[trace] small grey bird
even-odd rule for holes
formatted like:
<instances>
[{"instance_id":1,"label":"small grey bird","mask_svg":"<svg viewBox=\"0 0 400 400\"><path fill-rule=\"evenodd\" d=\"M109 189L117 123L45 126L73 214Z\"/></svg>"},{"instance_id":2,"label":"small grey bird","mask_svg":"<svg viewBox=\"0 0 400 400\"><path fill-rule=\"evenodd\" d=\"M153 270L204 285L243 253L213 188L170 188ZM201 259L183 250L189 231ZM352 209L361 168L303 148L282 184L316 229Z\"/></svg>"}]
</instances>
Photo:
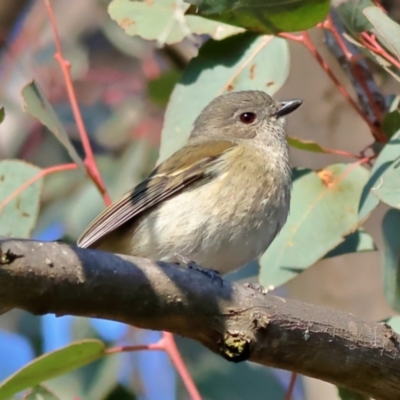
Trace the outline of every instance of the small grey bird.
<instances>
[{"instance_id":1,"label":"small grey bird","mask_svg":"<svg viewBox=\"0 0 400 400\"><path fill-rule=\"evenodd\" d=\"M215 270L223 274L235 270L263 254L283 226L287 218L290 203L291 177L285 128L285 116L295 110L302 104L301 100L276 102L266 93L259 91L241 91L216 97L201 113L196 120L187 144L163 162L142 182L103 211L89 226L78 240L79 247L90 247L112 252L171 262L191 261L202 267Z\"/></svg>"}]
</instances>

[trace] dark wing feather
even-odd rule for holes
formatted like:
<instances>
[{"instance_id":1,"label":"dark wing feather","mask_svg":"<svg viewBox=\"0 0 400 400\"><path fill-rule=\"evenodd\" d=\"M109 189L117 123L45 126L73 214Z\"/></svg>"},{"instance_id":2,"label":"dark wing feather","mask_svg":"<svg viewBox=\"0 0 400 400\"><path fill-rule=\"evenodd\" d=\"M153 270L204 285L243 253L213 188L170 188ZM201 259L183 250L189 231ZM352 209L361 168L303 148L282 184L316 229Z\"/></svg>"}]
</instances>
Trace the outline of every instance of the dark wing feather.
<instances>
[{"instance_id":1,"label":"dark wing feather","mask_svg":"<svg viewBox=\"0 0 400 400\"><path fill-rule=\"evenodd\" d=\"M81 247L88 247L92 245L104 236L118 228L128 221L145 211L182 190L189 187L196 182L208 182L205 178L211 165L216 162L223 152L235 146L234 143L226 141L216 141L211 152L209 144L198 144L191 146L179 151L156 168L150 176L121 198L105 209L87 228L78 240L77 244Z\"/></svg>"}]
</instances>

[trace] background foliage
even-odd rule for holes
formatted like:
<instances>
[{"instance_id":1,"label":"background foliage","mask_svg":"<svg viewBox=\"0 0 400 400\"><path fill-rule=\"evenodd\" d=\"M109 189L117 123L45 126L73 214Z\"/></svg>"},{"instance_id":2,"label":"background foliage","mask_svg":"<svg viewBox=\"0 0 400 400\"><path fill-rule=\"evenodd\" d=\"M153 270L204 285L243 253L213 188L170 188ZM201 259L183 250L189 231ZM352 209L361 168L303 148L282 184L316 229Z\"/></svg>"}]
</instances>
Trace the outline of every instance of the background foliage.
<instances>
[{"instance_id":1,"label":"background foliage","mask_svg":"<svg viewBox=\"0 0 400 400\"><path fill-rule=\"evenodd\" d=\"M394 314L399 311L400 199L400 115L399 111L400 29L398 22L398 1L375 2L368 0L296 0L289 3L272 0L188 0L183 0L53 2L55 20L47 1L36 0L0 7L0 27L2 31L0 139L0 235L48 240L61 239L72 243L110 198L115 199L144 178L156 164L181 147L188 138L193 120L213 97L235 90L262 89L279 99L279 91L301 66L290 61L295 47L303 45L309 52L302 57L316 60L325 72L324 79L333 81L341 103L362 123L362 139L350 139L353 132L339 129L344 111L334 114L337 101L330 95L324 97L333 117L332 135L341 138L345 146L337 150L291 120L288 137L293 160L301 160L293 170L293 195L289 220L279 236L260 260L231 275L231 279L256 280L287 295L287 286L282 286L319 261L355 253L355 263L363 264L362 253L376 254L377 248L382 259L382 289L388 306L381 318L392 317L388 322L400 333L398 318ZM161 339L159 332L145 332L109 321L47 315L41 318L15 311L0 317L0 364L0 400L22 391L26 399L162 399L188 398L166 353L153 351L110 354L108 349L126 345L153 343ZM266 399L283 399L288 385L290 374L245 363L234 366L187 340L179 339L179 348L202 396L211 399ZM319 91L321 85L308 75L302 91L290 94L312 104L315 115L322 113L322 104L312 102L307 89ZM367 231L370 219L385 211L380 227L379 246ZM298 399L312 398L299 379L292 397ZM306 29L323 32L325 41L313 41ZM344 399L360 398L342 388L334 393ZM72 76L76 93L72 93L67 76ZM58 30L60 40L54 40L52 28ZM324 391L317 398L329 398Z\"/></svg>"}]
</instances>

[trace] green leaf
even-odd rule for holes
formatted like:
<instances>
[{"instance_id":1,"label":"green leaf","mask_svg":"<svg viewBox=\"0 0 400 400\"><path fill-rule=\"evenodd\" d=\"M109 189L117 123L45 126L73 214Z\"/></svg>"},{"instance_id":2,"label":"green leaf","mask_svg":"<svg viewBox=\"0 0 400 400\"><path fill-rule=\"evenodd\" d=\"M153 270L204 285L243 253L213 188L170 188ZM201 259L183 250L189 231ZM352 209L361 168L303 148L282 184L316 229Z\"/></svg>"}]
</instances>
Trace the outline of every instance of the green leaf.
<instances>
[{"instance_id":1,"label":"green leaf","mask_svg":"<svg viewBox=\"0 0 400 400\"><path fill-rule=\"evenodd\" d=\"M359 209L359 217L360 221L366 220L371 212L374 210L379 203L378 197L376 196L377 190L381 185L381 177L385 172L400 155L400 128L392 137L390 141L383 147L371 170L369 179L363 191L360 202Z\"/></svg>"},{"instance_id":2,"label":"green leaf","mask_svg":"<svg viewBox=\"0 0 400 400\"><path fill-rule=\"evenodd\" d=\"M349 389L345 388L338 387L338 394L341 400L369 400L369 397L367 397L361 394L355 392Z\"/></svg>"},{"instance_id":3,"label":"green leaf","mask_svg":"<svg viewBox=\"0 0 400 400\"><path fill-rule=\"evenodd\" d=\"M392 317L385 320L383 322L387 324L398 334L400 334L400 316L394 316L396 317Z\"/></svg>"},{"instance_id":4,"label":"green leaf","mask_svg":"<svg viewBox=\"0 0 400 400\"><path fill-rule=\"evenodd\" d=\"M250 33L244 33L219 41L210 40L201 47L199 55L190 62L173 92L166 111L162 135L162 143L160 151L160 160L163 160L184 145L191 131L193 122L205 106L217 96L231 91L250 90L263 90L272 95L281 87L288 77L289 69L289 51L287 42L282 39L270 36L262 36Z\"/></svg>"},{"instance_id":5,"label":"green leaf","mask_svg":"<svg viewBox=\"0 0 400 400\"><path fill-rule=\"evenodd\" d=\"M382 128L384 132L389 139L400 129L400 112L396 109L386 114L382 123Z\"/></svg>"},{"instance_id":6,"label":"green leaf","mask_svg":"<svg viewBox=\"0 0 400 400\"><path fill-rule=\"evenodd\" d=\"M147 82L148 86L148 94L151 100L156 103L162 106L166 106L174 87L181 77L181 73L177 71L173 70L169 70L161 75L160 77L154 80L150 80Z\"/></svg>"},{"instance_id":7,"label":"green leaf","mask_svg":"<svg viewBox=\"0 0 400 400\"><path fill-rule=\"evenodd\" d=\"M385 215L382 222L383 238L383 271L384 291L386 299L390 306L397 311L400 311L400 210L390 209Z\"/></svg>"},{"instance_id":8,"label":"green leaf","mask_svg":"<svg viewBox=\"0 0 400 400\"><path fill-rule=\"evenodd\" d=\"M90 385L86 392L87 394L87 399L90 400L105 399L110 392L115 388L118 383L118 375L124 366L122 357L118 356L114 356L112 357L106 357L102 359L100 364L96 370L96 373L92 380L91 379Z\"/></svg>"},{"instance_id":9,"label":"green leaf","mask_svg":"<svg viewBox=\"0 0 400 400\"><path fill-rule=\"evenodd\" d=\"M377 249L372 237L366 232L362 228L357 230L344 238L345 240L335 248L325 255L325 259L351 253L356 253L372 251L378 250Z\"/></svg>"},{"instance_id":10,"label":"green leaf","mask_svg":"<svg viewBox=\"0 0 400 400\"><path fill-rule=\"evenodd\" d=\"M372 25L363 14L363 10L367 7L374 6L374 3L370 0L349 0L345 1L339 0L333 0L332 3L338 13L340 18L350 32L354 34L361 33L361 32L371 30L373 26Z\"/></svg>"},{"instance_id":11,"label":"green leaf","mask_svg":"<svg viewBox=\"0 0 400 400\"><path fill-rule=\"evenodd\" d=\"M329 151L317 143L317 142L309 140L305 140L290 136L287 137L287 138L289 146L302 150L313 152L322 153L329 153Z\"/></svg>"},{"instance_id":12,"label":"green leaf","mask_svg":"<svg viewBox=\"0 0 400 400\"><path fill-rule=\"evenodd\" d=\"M362 189L368 178L368 172L365 168L351 164L335 164L317 172L310 170L294 181L290 212L288 220L281 232L261 258L260 263L261 267L259 279L262 286L278 286L291 279L323 257L331 250L343 242L345 237L358 228L359 223L357 209Z\"/></svg>"},{"instance_id":13,"label":"green leaf","mask_svg":"<svg viewBox=\"0 0 400 400\"><path fill-rule=\"evenodd\" d=\"M398 81L400 81L400 77L398 74L397 68L393 68L392 64L384 58L368 49L363 45L352 37L346 33L343 33L344 38L351 43L360 48L363 53L367 55L379 65L394 78Z\"/></svg>"},{"instance_id":14,"label":"green leaf","mask_svg":"<svg viewBox=\"0 0 400 400\"><path fill-rule=\"evenodd\" d=\"M82 160L76 151L70 140L68 135L58 118L53 108L34 81L33 81L24 87L22 91L23 103L23 108L25 112L36 118L51 131L65 148L73 161L84 170L85 170Z\"/></svg>"},{"instance_id":15,"label":"green leaf","mask_svg":"<svg viewBox=\"0 0 400 400\"><path fill-rule=\"evenodd\" d=\"M187 339L179 337L177 340L178 347L186 362L186 364L204 400L276 400L284 399L285 395L285 389L282 384L282 380L269 368L265 368L247 362L237 363L229 362L220 356L209 351L197 342ZM179 399L187 399L187 392L181 383L176 397Z\"/></svg>"},{"instance_id":16,"label":"green leaf","mask_svg":"<svg viewBox=\"0 0 400 400\"><path fill-rule=\"evenodd\" d=\"M378 199L392 207L396 208L400 208L400 157L390 164L377 183L371 190L372 194L376 196Z\"/></svg>"},{"instance_id":17,"label":"green leaf","mask_svg":"<svg viewBox=\"0 0 400 400\"><path fill-rule=\"evenodd\" d=\"M187 36L194 34L207 34L216 39L222 39L226 37L243 31L243 29L218 22L212 21L193 15L184 15L190 5L180 0L155 0L142 2L126 0L113 0L108 7L108 11L112 19L117 22L127 35L132 36L138 35L144 39L151 40L156 40L161 44L172 44L180 42Z\"/></svg>"},{"instance_id":18,"label":"green leaf","mask_svg":"<svg viewBox=\"0 0 400 400\"><path fill-rule=\"evenodd\" d=\"M37 385L29 391L29 392L25 397L24 395L24 400L59 400L59 398L45 387L41 385Z\"/></svg>"},{"instance_id":19,"label":"green leaf","mask_svg":"<svg viewBox=\"0 0 400 400\"><path fill-rule=\"evenodd\" d=\"M40 168L20 160L4 160L0 162L0 235L12 237L28 238L35 225L38 215L43 184L43 178L39 179L18 194L16 192L23 185L35 176L41 172ZM15 194L17 194L11 201L10 198Z\"/></svg>"},{"instance_id":20,"label":"green leaf","mask_svg":"<svg viewBox=\"0 0 400 400\"><path fill-rule=\"evenodd\" d=\"M4 107L0 107L0 123L2 123L5 117L5 112Z\"/></svg>"},{"instance_id":21,"label":"green leaf","mask_svg":"<svg viewBox=\"0 0 400 400\"><path fill-rule=\"evenodd\" d=\"M105 354L105 349L104 345L101 341L88 339L73 343L61 349L40 356L0 383L0 400L7 400L13 395L23 390L60 375L70 372L104 356Z\"/></svg>"},{"instance_id":22,"label":"green leaf","mask_svg":"<svg viewBox=\"0 0 400 400\"><path fill-rule=\"evenodd\" d=\"M326 0L295 0L287 1L265 0L187 0L187 2L196 6L196 12L208 18L224 22L229 24L243 27L249 30L261 33L271 33L300 31L314 27L318 23L324 20L329 10L330 2Z\"/></svg>"},{"instance_id":23,"label":"green leaf","mask_svg":"<svg viewBox=\"0 0 400 400\"><path fill-rule=\"evenodd\" d=\"M385 14L381 8L374 6L368 7L362 11L365 16L371 23L374 27L379 38L386 47L400 60L400 25L394 21L386 14Z\"/></svg>"}]
</instances>

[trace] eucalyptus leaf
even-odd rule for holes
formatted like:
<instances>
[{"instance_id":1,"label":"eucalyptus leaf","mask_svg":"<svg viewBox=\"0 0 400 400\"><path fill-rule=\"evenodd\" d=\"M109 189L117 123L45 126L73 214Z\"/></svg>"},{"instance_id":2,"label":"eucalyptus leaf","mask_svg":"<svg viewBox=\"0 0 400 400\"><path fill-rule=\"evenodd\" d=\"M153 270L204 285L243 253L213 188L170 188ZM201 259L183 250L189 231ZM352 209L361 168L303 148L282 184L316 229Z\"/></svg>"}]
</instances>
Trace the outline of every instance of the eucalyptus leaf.
<instances>
[{"instance_id":1,"label":"eucalyptus leaf","mask_svg":"<svg viewBox=\"0 0 400 400\"><path fill-rule=\"evenodd\" d=\"M58 397L53 393L45 387L41 385L37 385L31 389L28 394L24 396L24 400L59 400L59 397Z\"/></svg>"},{"instance_id":2,"label":"eucalyptus leaf","mask_svg":"<svg viewBox=\"0 0 400 400\"><path fill-rule=\"evenodd\" d=\"M185 13L190 5L180 0L155 0L142 2L126 0L113 0L108 7L108 11L112 19L124 30L127 35L132 36L138 35L144 39L151 40L156 40L161 44L172 44L180 42L187 36L194 34L207 34L216 39L222 39L226 37L243 31L243 29L218 22L208 20L199 16L190 15L186 16Z\"/></svg>"},{"instance_id":3,"label":"eucalyptus leaf","mask_svg":"<svg viewBox=\"0 0 400 400\"><path fill-rule=\"evenodd\" d=\"M87 399L90 400L104 399L115 387L118 383L118 372L123 368L121 355L115 355L117 356L107 357L101 360L101 363L97 369L96 374L89 387L87 391Z\"/></svg>"},{"instance_id":4,"label":"eucalyptus leaf","mask_svg":"<svg viewBox=\"0 0 400 400\"><path fill-rule=\"evenodd\" d=\"M397 311L400 311L400 210L390 209L385 215L382 222L383 238L383 271L384 291L386 299L390 306Z\"/></svg>"},{"instance_id":5,"label":"eucalyptus leaf","mask_svg":"<svg viewBox=\"0 0 400 400\"><path fill-rule=\"evenodd\" d=\"M332 4L335 8L340 18L349 31L355 35L364 31L371 30L373 27L363 13L363 10L367 7L374 6L373 0L332 0Z\"/></svg>"},{"instance_id":6,"label":"eucalyptus leaf","mask_svg":"<svg viewBox=\"0 0 400 400\"><path fill-rule=\"evenodd\" d=\"M43 178L38 179L21 191L22 186L41 172L40 168L20 160L4 160L0 162L0 234L9 237L13 237L28 238L34 228L38 215L43 184Z\"/></svg>"},{"instance_id":7,"label":"eucalyptus leaf","mask_svg":"<svg viewBox=\"0 0 400 400\"><path fill-rule=\"evenodd\" d=\"M193 122L205 106L216 97L227 92L245 90L262 90L272 95L281 87L288 77L289 69L289 51L287 42L283 39L270 36L262 36L250 33L244 33L219 41L210 40L201 47L199 55L190 62L172 93L165 115L159 161L163 160L184 145L191 131Z\"/></svg>"},{"instance_id":8,"label":"eucalyptus leaf","mask_svg":"<svg viewBox=\"0 0 400 400\"><path fill-rule=\"evenodd\" d=\"M392 163L382 175L379 180L375 186L371 191L378 199L392 207L400 209L400 156Z\"/></svg>"},{"instance_id":9,"label":"eucalyptus leaf","mask_svg":"<svg viewBox=\"0 0 400 400\"><path fill-rule=\"evenodd\" d=\"M356 46L361 49L361 51L373 60L379 65L394 78L398 81L400 81L400 76L398 75L397 68L393 68L392 64L384 58L368 49L366 47L346 33L343 34L343 35L345 39Z\"/></svg>"},{"instance_id":10,"label":"eucalyptus leaf","mask_svg":"<svg viewBox=\"0 0 400 400\"><path fill-rule=\"evenodd\" d=\"M363 13L366 17L371 23L374 27L378 37L391 52L400 60L400 25L394 21L386 14L383 11L380 7L372 6L374 7L368 7L363 10Z\"/></svg>"},{"instance_id":11,"label":"eucalyptus leaf","mask_svg":"<svg viewBox=\"0 0 400 400\"><path fill-rule=\"evenodd\" d=\"M372 237L366 232L362 229L359 229L344 238L344 242L341 243L335 248L325 255L325 259L339 256L352 253L359 253L364 252L373 251L377 250L376 246Z\"/></svg>"},{"instance_id":12,"label":"eucalyptus leaf","mask_svg":"<svg viewBox=\"0 0 400 400\"><path fill-rule=\"evenodd\" d=\"M105 349L104 345L101 341L88 339L79 342L75 342L65 347L50 353L45 354L37 358L25 366L5 380L0 383L0 400L7 400L13 395L23 390L55 377L72 371L100 358L105 355Z\"/></svg>"},{"instance_id":13,"label":"eucalyptus leaf","mask_svg":"<svg viewBox=\"0 0 400 400\"><path fill-rule=\"evenodd\" d=\"M360 200L359 211L359 218L361 222L368 218L369 214L374 210L379 203L379 199L377 196L377 189L382 185L382 176L393 163L393 161L400 157L400 128L392 137L388 143L383 148L380 152L371 170L369 179L363 190L363 192Z\"/></svg>"},{"instance_id":14,"label":"eucalyptus leaf","mask_svg":"<svg viewBox=\"0 0 400 400\"><path fill-rule=\"evenodd\" d=\"M289 146L301 150L320 153L329 153L329 151L316 142L314 141L309 140L305 140L290 136L287 137L287 138Z\"/></svg>"},{"instance_id":15,"label":"eucalyptus leaf","mask_svg":"<svg viewBox=\"0 0 400 400\"><path fill-rule=\"evenodd\" d=\"M278 286L286 282L320 259L345 240L344 238L358 228L359 224L357 209L361 192L368 178L368 171L361 166L352 164L335 164L316 172L310 170L294 181L290 212L288 219L281 232L260 259L260 283L264 286Z\"/></svg>"},{"instance_id":16,"label":"eucalyptus leaf","mask_svg":"<svg viewBox=\"0 0 400 400\"><path fill-rule=\"evenodd\" d=\"M383 120L382 124L382 128L384 132L389 139L398 131L400 130L400 114L399 110L396 109L386 114Z\"/></svg>"},{"instance_id":17,"label":"eucalyptus leaf","mask_svg":"<svg viewBox=\"0 0 400 400\"><path fill-rule=\"evenodd\" d=\"M44 95L37 84L33 80L22 89L23 104L23 108L25 112L36 118L51 131L65 148L73 161L84 170L85 170L82 159L80 157L72 144L68 135L56 114L53 108Z\"/></svg>"},{"instance_id":18,"label":"eucalyptus leaf","mask_svg":"<svg viewBox=\"0 0 400 400\"><path fill-rule=\"evenodd\" d=\"M196 6L196 12L205 17L245 28L251 31L263 33L293 32L308 29L313 27L318 23L324 20L329 10L330 2L327 0L294 0L288 1L266 0L238 0L234 1L226 0L187 0L187 2Z\"/></svg>"}]
</instances>

